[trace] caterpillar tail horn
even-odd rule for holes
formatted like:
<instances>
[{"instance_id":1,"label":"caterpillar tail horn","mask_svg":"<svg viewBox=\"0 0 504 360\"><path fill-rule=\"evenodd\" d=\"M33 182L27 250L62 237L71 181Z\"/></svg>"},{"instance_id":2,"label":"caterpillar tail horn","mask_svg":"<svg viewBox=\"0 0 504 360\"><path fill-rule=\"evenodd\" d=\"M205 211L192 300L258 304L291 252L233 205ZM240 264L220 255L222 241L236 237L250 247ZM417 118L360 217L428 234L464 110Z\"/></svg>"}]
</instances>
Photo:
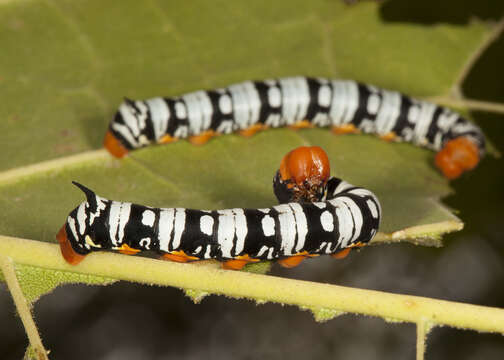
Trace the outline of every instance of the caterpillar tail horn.
<instances>
[{"instance_id":1,"label":"caterpillar tail horn","mask_svg":"<svg viewBox=\"0 0 504 360\"><path fill-rule=\"evenodd\" d=\"M89 205L92 209L96 209L97 205L97 202L96 195L93 191L81 184L75 181L71 182L76 186L82 191L83 191L86 197L87 201Z\"/></svg>"}]
</instances>

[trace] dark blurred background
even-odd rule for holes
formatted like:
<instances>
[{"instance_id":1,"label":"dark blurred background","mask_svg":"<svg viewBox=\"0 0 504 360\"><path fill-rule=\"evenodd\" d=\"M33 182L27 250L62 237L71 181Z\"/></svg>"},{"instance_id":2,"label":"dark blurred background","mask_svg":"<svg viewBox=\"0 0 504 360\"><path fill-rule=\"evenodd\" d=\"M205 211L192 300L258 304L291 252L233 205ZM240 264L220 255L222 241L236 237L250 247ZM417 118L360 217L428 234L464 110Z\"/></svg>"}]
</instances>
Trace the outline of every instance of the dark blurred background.
<instances>
[{"instance_id":1,"label":"dark blurred background","mask_svg":"<svg viewBox=\"0 0 504 360\"><path fill-rule=\"evenodd\" d=\"M211 295L196 305L178 289L152 287L120 282L106 287L75 285L64 286L41 298L35 306L35 316L46 347L51 350L51 359L179 359L220 358L253 359L260 358L297 359L322 358L345 359L415 359L416 327L411 324L390 324L380 319L351 315L345 315L323 324L315 323L311 314L294 307L273 304L257 305L250 301L239 301ZM458 216L467 224L463 231L445 237L444 248L427 248L404 244L369 247L340 261L324 258L306 262L298 268L287 270L274 265L272 275L451 300L489 306L504 307L504 181L504 159L488 156L477 169L451 184L456 193L443 201L458 211ZM428 26L438 23L465 24L475 18L490 21L499 20L503 15L504 1L468 2L462 6L460 1L419 1L391 0L381 3L381 13L384 20L392 22L413 22ZM426 359L504 359L504 338L500 335L436 327L429 337ZM504 103L504 83L502 73L504 61L504 37L501 36L478 61L464 85L463 91L468 98ZM0 292L1 323L0 330L0 359L21 359L28 343L8 291ZM475 112L471 114L497 148L504 152L504 114L497 115Z\"/></svg>"}]
</instances>

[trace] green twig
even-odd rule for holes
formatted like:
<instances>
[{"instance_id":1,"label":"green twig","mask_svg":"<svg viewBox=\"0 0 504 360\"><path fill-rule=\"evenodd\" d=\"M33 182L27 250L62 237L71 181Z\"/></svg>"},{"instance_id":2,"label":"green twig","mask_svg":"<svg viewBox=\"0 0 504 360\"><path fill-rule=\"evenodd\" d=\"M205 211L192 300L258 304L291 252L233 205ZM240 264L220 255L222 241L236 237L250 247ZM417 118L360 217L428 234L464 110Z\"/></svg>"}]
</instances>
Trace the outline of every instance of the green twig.
<instances>
[{"instance_id":1,"label":"green twig","mask_svg":"<svg viewBox=\"0 0 504 360\"><path fill-rule=\"evenodd\" d=\"M14 269L14 261L7 256L0 256L0 264L4 277L17 309L27 334L30 343L36 355L38 360L48 360L47 353L43 345L39 334L32 316L30 306L22 291L16 276L16 273ZM6 254L2 251L0 251L2 255Z\"/></svg>"},{"instance_id":2,"label":"green twig","mask_svg":"<svg viewBox=\"0 0 504 360\"><path fill-rule=\"evenodd\" d=\"M43 242L0 236L0 253L11 258L18 263L66 271L96 275L148 284L155 284L225 295L237 298L246 298L261 302L267 301L313 309L327 309L362 314L415 323L423 321L437 325L443 325L486 332L495 332L504 333L504 310L501 309L413 296L396 294L288 279L237 271L222 270L215 264L181 264L111 253L98 253L89 255L79 266L72 267L64 262L57 245Z\"/></svg>"}]
</instances>

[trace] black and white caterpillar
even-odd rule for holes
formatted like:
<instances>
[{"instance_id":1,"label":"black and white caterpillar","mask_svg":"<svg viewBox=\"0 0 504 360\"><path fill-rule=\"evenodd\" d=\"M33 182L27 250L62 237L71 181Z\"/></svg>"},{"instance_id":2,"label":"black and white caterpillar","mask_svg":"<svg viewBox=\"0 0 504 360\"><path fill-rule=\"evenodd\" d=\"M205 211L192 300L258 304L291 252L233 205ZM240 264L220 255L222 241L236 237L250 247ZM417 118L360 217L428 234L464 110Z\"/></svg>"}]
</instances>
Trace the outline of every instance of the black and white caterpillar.
<instances>
[{"instance_id":1,"label":"black and white caterpillar","mask_svg":"<svg viewBox=\"0 0 504 360\"><path fill-rule=\"evenodd\" d=\"M237 132L247 136L268 127L275 128L287 126L296 128L311 127L332 127L335 133L374 133L389 141L405 141L437 151L436 164L448 178L456 178L464 171L474 168L485 153L485 139L479 128L449 109L427 102L414 99L394 91L390 91L348 80L333 80L300 76L260 81L247 81L219 89L194 92L175 97L158 97L140 101L124 100L111 123L103 144L115 157L125 156L128 151L155 143L166 143L185 138L196 144L202 144L215 135Z\"/></svg>"},{"instance_id":2,"label":"black and white caterpillar","mask_svg":"<svg viewBox=\"0 0 504 360\"><path fill-rule=\"evenodd\" d=\"M158 208L104 199L82 185L75 183L85 194L88 199L72 211L57 236L64 257L68 263L76 265L90 252L105 250L113 250L132 255L141 251L154 251L166 259L181 262L208 259L216 259L223 262L224 268L239 269L248 263L263 260L278 260L284 266L293 267L306 258L329 253L336 257L343 257L351 248L363 246L373 238L379 227L381 212L379 201L371 191L351 185L337 178L330 178L327 184L321 201L310 203L291 202L263 209L194 210L181 208Z\"/></svg>"}]
</instances>

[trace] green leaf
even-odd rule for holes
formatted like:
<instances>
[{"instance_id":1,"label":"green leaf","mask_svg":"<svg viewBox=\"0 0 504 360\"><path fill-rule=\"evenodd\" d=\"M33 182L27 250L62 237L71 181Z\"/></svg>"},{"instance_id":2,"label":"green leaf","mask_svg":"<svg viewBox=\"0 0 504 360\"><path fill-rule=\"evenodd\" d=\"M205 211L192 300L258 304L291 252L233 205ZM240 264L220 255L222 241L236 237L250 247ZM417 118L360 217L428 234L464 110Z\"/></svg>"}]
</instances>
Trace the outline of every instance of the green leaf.
<instances>
[{"instance_id":1,"label":"green leaf","mask_svg":"<svg viewBox=\"0 0 504 360\"><path fill-rule=\"evenodd\" d=\"M23 360L37 360L37 356L36 352L32 346L28 346L23 358Z\"/></svg>"},{"instance_id":2,"label":"green leaf","mask_svg":"<svg viewBox=\"0 0 504 360\"><path fill-rule=\"evenodd\" d=\"M16 264L15 268L18 281L25 297L28 301L33 303L42 295L51 291L61 283L83 283L91 285L105 285L115 282L116 280L103 277L86 274L81 274L72 272L48 269L20 264Z\"/></svg>"},{"instance_id":3,"label":"green leaf","mask_svg":"<svg viewBox=\"0 0 504 360\"><path fill-rule=\"evenodd\" d=\"M448 183L433 166L434 153L408 144L389 144L370 136L333 136L325 129L294 131L285 129L265 131L247 140L236 135L222 136L199 148L182 141L172 145L152 147L135 152L125 160L115 160L100 148L105 130L123 96L142 98L160 95L178 95L186 91L224 86L239 81L300 74L354 79L418 96L452 100L452 89L459 89L469 59L479 50L492 33L492 27L477 21L461 26L441 24L429 27L401 23L387 24L380 18L377 2L367 2L349 8L340 1L238 2L222 1L181 3L177 2L112 2L59 0L45 1L0 2L0 43L4 56L0 56L0 142L2 149L0 166L0 253L14 260L17 277L24 296L31 301L63 282L109 283L117 278L182 287L196 301L216 286L199 285L193 289L188 283L142 275L143 266L158 268L158 262L141 258L129 263L125 275L119 271L125 256L108 254L90 255L78 269L65 265L57 253L55 235L69 213L84 197L70 182L75 179L108 198L155 206L200 208L265 207L275 204L271 186L272 177L285 153L300 145L321 145L331 158L332 174L374 191L381 201L384 215L381 231L376 242L405 240L425 245L439 245L440 234L461 229L463 223L438 201L452 191ZM319 320L326 320L340 312L314 303L309 306ZM260 303L269 299L265 295L246 294ZM221 273L213 266L201 265L211 274ZM270 264L263 264L251 271L266 272ZM182 264L163 264L167 268L179 269ZM20 238L39 240L35 244Z\"/></svg>"},{"instance_id":4,"label":"green leaf","mask_svg":"<svg viewBox=\"0 0 504 360\"><path fill-rule=\"evenodd\" d=\"M344 315L345 313L341 311L319 307L315 307L311 308L307 307L302 307L303 310L307 310L312 312L314 319L318 322L325 322L331 320L336 317L339 316Z\"/></svg>"}]
</instances>

